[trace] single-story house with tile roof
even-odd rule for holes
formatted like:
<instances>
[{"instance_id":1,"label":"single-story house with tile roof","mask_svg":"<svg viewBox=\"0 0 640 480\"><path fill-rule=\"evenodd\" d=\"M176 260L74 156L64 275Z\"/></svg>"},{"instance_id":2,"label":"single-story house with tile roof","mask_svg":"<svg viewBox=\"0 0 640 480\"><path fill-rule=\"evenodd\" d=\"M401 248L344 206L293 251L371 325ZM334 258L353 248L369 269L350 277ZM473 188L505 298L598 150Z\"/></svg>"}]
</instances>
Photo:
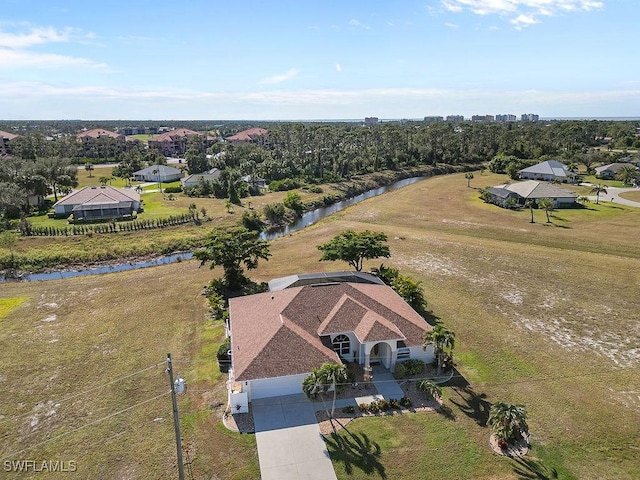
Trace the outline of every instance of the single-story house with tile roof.
<instances>
[{"instance_id":1,"label":"single-story house with tile roof","mask_svg":"<svg viewBox=\"0 0 640 480\"><path fill-rule=\"evenodd\" d=\"M301 393L303 380L311 371L325 363L340 363L342 359L369 367L373 364L380 364L393 371L399 359L420 359L426 362L433 362L433 347L422 348L424 332L431 330L431 326L392 289L375 278L366 279L363 273L346 272L346 281L334 281L340 274L317 275L314 284L308 276L301 285L292 277L273 280L269 283L279 289L248 296L232 298L229 302L229 331L231 342L230 396L234 395L247 401L274 396Z\"/></svg>"},{"instance_id":2,"label":"single-story house with tile roof","mask_svg":"<svg viewBox=\"0 0 640 480\"><path fill-rule=\"evenodd\" d=\"M595 167L595 177L602 179L615 179L618 173L626 167L631 167L637 169L637 167L630 163L612 163L605 165Z\"/></svg>"},{"instance_id":3,"label":"single-story house with tile roof","mask_svg":"<svg viewBox=\"0 0 640 480\"><path fill-rule=\"evenodd\" d=\"M133 177L135 181L156 182L171 182L179 180L183 177L183 173L181 170L165 165L154 165L132 173Z\"/></svg>"},{"instance_id":4,"label":"single-story house with tile roof","mask_svg":"<svg viewBox=\"0 0 640 480\"><path fill-rule=\"evenodd\" d=\"M107 186L96 186L94 187L86 187L80 190L73 192L54 204L53 208L55 217L67 217L73 214L75 220L94 220L124 218L131 217L134 211L140 211L140 194L130 189L124 189Z\"/></svg>"},{"instance_id":5,"label":"single-story house with tile roof","mask_svg":"<svg viewBox=\"0 0 640 480\"><path fill-rule=\"evenodd\" d=\"M577 176L575 173L570 171L567 166L555 160L549 160L518 171L521 179L526 179L548 181L558 181L564 183L575 183Z\"/></svg>"},{"instance_id":6,"label":"single-story house with tile roof","mask_svg":"<svg viewBox=\"0 0 640 480\"><path fill-rule=\"evenodd\" d=\"M211 182L220 178L221 170L214 168L206 172L195 174L188 175L187 177L181 179L182 187L185 188L194 187L198 185L202 182Z\"/></svg>"},{"instance_id":7,"label":"single-story house with tile roof","mask_svg":"<svg viewBox=\"0 0 640 480\"><path fill-rule=\"evenodd\" d=\"M569 207L576 205L577 195L570 191L552 184L531 180L527 181L497 185L489 189L490 197L490 202L503 206L505 201L509 198L515 198L519 205L524 205L527 200L533 200L537 201L544 198L550 198L554 203L554 208Z\"/></svg>"}]
</instances>

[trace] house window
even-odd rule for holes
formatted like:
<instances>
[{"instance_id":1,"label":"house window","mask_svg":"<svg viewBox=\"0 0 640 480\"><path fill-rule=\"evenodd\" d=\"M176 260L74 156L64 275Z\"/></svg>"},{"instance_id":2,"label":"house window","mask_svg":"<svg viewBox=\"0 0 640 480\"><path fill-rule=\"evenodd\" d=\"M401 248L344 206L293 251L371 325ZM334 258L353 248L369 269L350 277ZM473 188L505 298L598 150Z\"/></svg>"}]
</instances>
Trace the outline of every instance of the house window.
<instances>
[{"instance_id":1,"label":"house window","mask_svg":"<svg viewBox=\"0 0 640 480\"><path fill-rule=\"evenodd\" d=\"M334 351L339 355L348 355L350 352L350 340L348 336L342 334L338 335L334 338L332 343Z\"/></svg>"}]
</instances>

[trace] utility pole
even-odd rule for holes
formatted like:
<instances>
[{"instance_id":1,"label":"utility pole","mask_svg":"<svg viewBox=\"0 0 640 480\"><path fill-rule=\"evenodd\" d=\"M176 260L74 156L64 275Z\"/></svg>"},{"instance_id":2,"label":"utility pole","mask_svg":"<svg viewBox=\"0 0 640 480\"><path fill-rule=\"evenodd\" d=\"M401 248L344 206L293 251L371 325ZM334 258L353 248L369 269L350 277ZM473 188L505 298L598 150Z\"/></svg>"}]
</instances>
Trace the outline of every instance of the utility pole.
<instances>
[{"instance_id":1,"label":"utility pole","mask_svg":"<svg viewBox=\"0 0 640 480\"><path fill-rule=\"evenodd\" d=\"M167 353L167 372L169 376L172 400L173 412L175 435L176 439L177 457L179 480L184 480L184 474L182 452L182 442L180 430L180 425L177 402L173 376L171 354Z\"/></svg>"}]
</instances>

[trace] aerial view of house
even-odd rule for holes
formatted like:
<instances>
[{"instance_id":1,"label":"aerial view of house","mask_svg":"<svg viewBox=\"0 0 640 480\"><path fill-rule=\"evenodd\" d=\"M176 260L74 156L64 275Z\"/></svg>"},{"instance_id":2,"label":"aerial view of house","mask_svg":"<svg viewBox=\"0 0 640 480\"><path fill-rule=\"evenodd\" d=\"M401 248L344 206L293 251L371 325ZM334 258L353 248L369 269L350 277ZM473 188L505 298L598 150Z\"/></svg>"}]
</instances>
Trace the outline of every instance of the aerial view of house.
<instances>
[{"instance_id":1,"label":"aerial view of house","mask_svg":"<svg viewBox=\"0 0 640 480\"><path fill-rule=\"evenodd\" d=\"M424 332L433 328L393 290L373 275L354 272L342 272L331 274L304 275L271 280L269 292L230 299L230 326L232 367L230 372L234 393L246 393L248 401L273 396L302 393L302 379L313 369L325 363L340 363L342 359L368 367L373 364L379 364L393 371L398 359L420 359L426 362L433 361L433 350L422 348Z\"/></svg>"},{"instance_id":2,"label":"aerial view of house","mask_svg":"<svg viewBox=\"0 0 640 480\"><path fill-rule=\"evenodd\" d=\"M545 198L550 198L554 204L554 208L576 206L577 195L566 189L544 182L530 180L521 182L497 185L489 188L489 202L501 205L510 198L514 198L518 205L524 205L527 200L532 200L536 201Z\"/></svg>"},{"instance_id":3,"label":"aerial view of house","mask_svg":"<svg viewBox=\"0 0 640 480\"><path fill-rule=\"evenodd\" d=\"M154 182L171 182L179 180L183 177L183 173L181 170L165 165L153 165L137 171L132 174L135 181Z\"/></svg>"},{"instance_id":4,"label":"aerial view of house","mask_svg":"<svg viewBox=\"0 0 640 480\"><path fill-rule=\"evenodd\" d=\"M140 194L130 189L124 189L108 186L86 187L68 195L53 205L55 217L67 217L73 213L75 221L124 218L132 217L134 211L140 211Z\"/></svg>"},{"instance_id":5,"label":"aerial view of house","mask_svg":"<svg viewBox=\"0 0 640 480\"><path fill-rule=\"evenodd\" d=\"M9 143L12 139L13 140L19 136L5 131L0 131L0 155L8 153L8 149Z\"/></svg>"},{"instance_id":6,"label":"aerial view of house","mask_svg":"<svg viewBox=\"0 0 640 480\"><path fill-rule=\"evenodd\" d=\"M555 160L549 160L537 164L519 171L520 178L525 179L548 181L556 181L564 183L575 183L577 176L574 172L570 171L564 164Z\"/></svg>"}]
</instances>

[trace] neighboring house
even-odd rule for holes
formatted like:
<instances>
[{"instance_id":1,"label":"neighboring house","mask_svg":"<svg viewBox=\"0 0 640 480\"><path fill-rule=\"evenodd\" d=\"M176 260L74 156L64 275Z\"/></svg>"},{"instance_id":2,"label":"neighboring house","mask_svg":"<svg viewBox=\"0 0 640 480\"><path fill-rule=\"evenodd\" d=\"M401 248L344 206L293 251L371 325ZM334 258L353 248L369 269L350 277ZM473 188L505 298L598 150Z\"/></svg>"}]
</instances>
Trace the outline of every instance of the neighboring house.
<instances>
[{"instance_id":1,"label":"neighboring house","mask_svg":"<svg viewBox=\"0 0 640 480\"><path fill-rule=\"evenodd\" d=\"M554 203L554 208L570 207L576 205L577 195L570 191L560 187L544 182L530 180L509 184L502 184L489 188L489 202L502 206L507 202L509 198L515 198L518 205L524 205L527 200L532 200L537 201L544 198L550 198Z\"/></svg>"},{"instance_id":2,"label":"neighboring house","mask_svg":"<svg viewBox=\"0 0 640 480\"><path fill-rule=\"evenodd\" d=\"M8 132L4 131L0 131L0 155L8 154L10 150L9 145L10 142L18 137L18 135Z\"/></svg>"},{"instance_id":3,"label":"neighboring house","mask_svg":"<svg viewBox=\"0 0 640 480\"><path fill-rule=\"evenodd\" d=\"M521 179L526 179L548 181L558 181L564 183L575 183L577 176L575 173L570 171L567 166L555 160L549 160L518 171Z\"/></svg>"},{"instance_id":4,"label":"neighboring house","mask_svg":"<svg viewBox=\"0 0 640 480\"><path fill-rule=\"evenodd\" d=\"M239 132L234 135L225 138L225 140L233 144L242 143L254 143L261 146L264 146L268 144L268 130L261 128L253 128Z\"/></svg>"},{"instance_id":5,"label":"neighboring house","mask_svg":"<svg viewBox=\"0 0 640 480\"><path fill-rule=\"evenodd\" d=\"M611 164L595 167L595 177L602 179L615 179L618 173L623 169L630 166L634 167L636 166L629 163L613 163Z\"/></svg>"},{"instance_id":6,"label":"neighboring house","mask_svg":"<svg viewBox=\"0 0 640 480\"><path fill-rule=\"evenodd\" d=\"M140 211L140 195L131 189L122 189L109 186L100 186L98 187L86 187L80 190L73 192L54 204L53 208L55 217L67 217L73 214L75 220L94 220L124 218L132 216L134 211Z\"/></svg>"},{"instance_id":7,"label":"neighboring house","mask_svg":"<svg viewBox=\"0 0 640 480\"><path fill-rule=\"evenodd\" d=\"M185 128L179 128L158 135L149 139L148 144L149 148L157 148L163 155L168 156L184 155L187 152L188 138L195 135L199 135L205 137L205 146L208 148L219 139L210 135L204 134Z\"/></svg>"},{"instance_id":8,"label":"neighboring house","mask_svg":"<svg viewBox=\"0 0 640 480\"><path fill-rule=\"evenodd\" d=\"M433 328L393 290L373 275L357 272L338 272L330 274L301 275L271 280L269 292L229 299L230 322L229 332L231 338L230 401L235 405L266 397L302 393L302 380L313 370L325 363L340 363L342 359L369 367L374 364L380 364L393 371L397 361L410 358L433 362L433 347L422 349L424 332Z\"/></svg>"},{"instance_id":9,"label":"neighboring house","mask_svg":"<svg viewBox=\"0 0 640 480\"><path fill-rule=\"evenodd\" d=\"M132 175L135 181L154 182L162 182L166 183L179 180L183 177L183 173L181 170L165 165L153 165L133 173Z\"/></svg>"},{"instance_id":10,"label":"neighboring house","mask_svg":"<svg viewBox=\"0 0 640 480\"><path fill-rule=\"evenodd\" d=\"M220 177L221 172L218 168L214 168L206 172L195 174L188 175L187 177L181 179L182 187L187 188L194 187L198 185L202 182L212 182Z\"/></svg>"},{"instance_id":11,"label":"neighboring house","mask_svg":"<svg viewBox=\"0 0 640 480\"><path fill-rule=\"evenodd\" d=\"M99 128L95 128L90 130L84 131L77 134L76 136L84 142L101 138L106 137L124 141L126 140L126 136L115 132Z\"/></svg>"},{"instance_id":12,"label":"neighboring house","mask_svg":"<svg viewBox=\"0 0 640 480\"><path fill-rule=\"evenodd\" d=\"M250 175L246 175L240 178L249 185L254 188L261 189L265 189L267 188L267 184L266 180L260 177Z\"/></svg>"}]
</instances>

